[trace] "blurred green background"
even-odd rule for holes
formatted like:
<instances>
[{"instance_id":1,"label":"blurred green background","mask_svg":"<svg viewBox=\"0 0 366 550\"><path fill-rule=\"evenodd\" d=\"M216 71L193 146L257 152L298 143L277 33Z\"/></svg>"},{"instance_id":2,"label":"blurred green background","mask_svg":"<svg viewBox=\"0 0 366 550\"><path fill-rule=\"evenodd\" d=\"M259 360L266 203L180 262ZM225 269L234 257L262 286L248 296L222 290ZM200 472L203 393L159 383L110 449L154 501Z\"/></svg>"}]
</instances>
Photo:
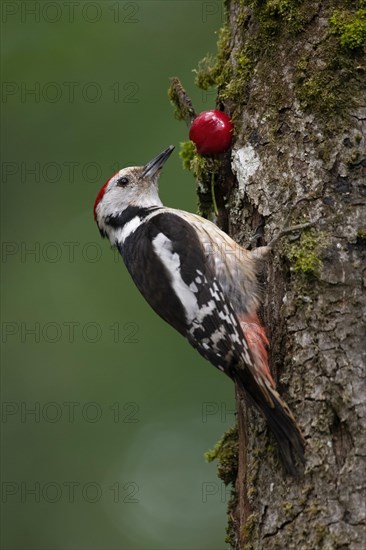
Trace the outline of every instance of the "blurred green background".
<instances>
[{"instance_id":1,"label":"blurred green background","mask_svg":"<svg viewBox=\"0 0 366 550\"><path fill-rule=\"evenodd\" d=\"M195 88L193 68L207 52L215 53L216 33L223 21L222 1L156 1L36 2L30 1L2 1L2 296L2 548L12 550L94 549L147 550L220 550L225 548L226 503L230 496L216 476L216 464L206 464L203 455L234 421L233 388L230 381L204 361L183 339L153 313L136 290L119 258L101 238L92 217L92 206L99 187L120 167L144 163L166 147L188 139L186 125L175 120L167 97L168 77L178 75L189 91L198 111L214 107L215 93L203 94ZM159 186L166 205L196 211L195 182L190 174L183 171L177 150L164 169Z\"/></svg>"}]
</instances>

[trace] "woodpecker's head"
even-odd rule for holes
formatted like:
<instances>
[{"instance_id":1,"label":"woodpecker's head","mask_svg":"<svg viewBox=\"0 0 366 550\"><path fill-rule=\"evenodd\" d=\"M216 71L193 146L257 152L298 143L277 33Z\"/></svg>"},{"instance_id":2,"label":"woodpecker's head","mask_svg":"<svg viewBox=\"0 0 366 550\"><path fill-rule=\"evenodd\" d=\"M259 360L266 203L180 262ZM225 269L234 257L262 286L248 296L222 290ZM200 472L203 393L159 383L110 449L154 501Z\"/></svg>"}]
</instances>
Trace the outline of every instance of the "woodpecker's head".
<instances>
[{"instance_id":1,"label":"woodpecker's head","mask_svg":"<svg viewBox=\"0 0 366 550\"><path fill-rule=\"evenodd\" d=\"M140 167L130 167L122 169L109 179L101 188L96 198L94 205L94 217L101 231L105 231L105 223L107 219L119 215L130 206L145 208L162 205L158 195L158 179L162 167L171 154L175 147L171 145L144 166Z\"/></svg>"}]
</instances>

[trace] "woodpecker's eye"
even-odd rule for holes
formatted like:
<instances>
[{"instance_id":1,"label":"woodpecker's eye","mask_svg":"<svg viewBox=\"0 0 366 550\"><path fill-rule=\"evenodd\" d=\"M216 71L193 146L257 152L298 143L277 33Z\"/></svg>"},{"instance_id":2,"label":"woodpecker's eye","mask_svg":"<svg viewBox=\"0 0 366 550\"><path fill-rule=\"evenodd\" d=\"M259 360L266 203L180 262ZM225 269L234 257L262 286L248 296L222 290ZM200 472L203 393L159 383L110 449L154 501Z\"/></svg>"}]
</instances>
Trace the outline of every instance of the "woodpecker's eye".
<instances>
[{"instance_id":1,"label":"woodpecker's eye","mask_svg":"<svg viewBox=\"0 0 366 550\"><path fill-rule=\"evenodd\" d=\"M122 177L121 177L117 180L117 184L118 186L122 186L122 187L129 183L129 178L124 176Z\"/></svg>"}]
</instances>

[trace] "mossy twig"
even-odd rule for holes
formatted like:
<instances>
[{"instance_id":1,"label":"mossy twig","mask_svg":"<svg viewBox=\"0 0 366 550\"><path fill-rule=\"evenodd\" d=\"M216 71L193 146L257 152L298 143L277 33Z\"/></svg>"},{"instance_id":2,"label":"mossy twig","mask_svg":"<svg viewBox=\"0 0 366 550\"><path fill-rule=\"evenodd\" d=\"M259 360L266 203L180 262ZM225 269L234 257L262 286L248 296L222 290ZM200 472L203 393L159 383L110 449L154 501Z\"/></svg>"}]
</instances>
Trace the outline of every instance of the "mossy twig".
<instances>
[{"instance_id":1,"label":"mossy twig","mask_svg":"<svg viewBox=\"0 0 366 550\"><path fill-rule=\"evenodd\" d=\"M188 127L196 116L196 112L194 108L191 100L187 93L183 87L180 81L177 77L173 77L169 79L171 84L168 91L168 95L171 102L174 106L176 110L175 115L178 120L183 120L187 123Z\"/></svg>"}]
</instances>

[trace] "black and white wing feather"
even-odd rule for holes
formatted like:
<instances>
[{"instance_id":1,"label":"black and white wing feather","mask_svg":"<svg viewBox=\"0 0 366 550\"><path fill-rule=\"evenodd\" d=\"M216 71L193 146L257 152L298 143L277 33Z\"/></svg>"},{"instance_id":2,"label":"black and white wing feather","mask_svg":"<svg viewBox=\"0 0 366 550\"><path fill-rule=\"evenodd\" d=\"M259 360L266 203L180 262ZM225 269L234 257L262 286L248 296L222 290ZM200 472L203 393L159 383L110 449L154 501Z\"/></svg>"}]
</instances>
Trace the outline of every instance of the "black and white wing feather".
<instances>
[{"instance_id":1,"label":"black and white wing feather","mask_svg":"<svg viewBox=\"0 0 366 550\"><path fill-rule=\"evenodd\" d=\"M166 211L156 214L142 224L137 229L125 242L120 251L127 267L137 286L153 309L170 324L185 336L198 351L215 366L231 376L231 368L251 367L253 363L249 348L232 304L226 295L216 271L217 262L195 227L180 215L180 211ZM204 238L209 238L206 232Z\"/></svg>"}]
</instances>

